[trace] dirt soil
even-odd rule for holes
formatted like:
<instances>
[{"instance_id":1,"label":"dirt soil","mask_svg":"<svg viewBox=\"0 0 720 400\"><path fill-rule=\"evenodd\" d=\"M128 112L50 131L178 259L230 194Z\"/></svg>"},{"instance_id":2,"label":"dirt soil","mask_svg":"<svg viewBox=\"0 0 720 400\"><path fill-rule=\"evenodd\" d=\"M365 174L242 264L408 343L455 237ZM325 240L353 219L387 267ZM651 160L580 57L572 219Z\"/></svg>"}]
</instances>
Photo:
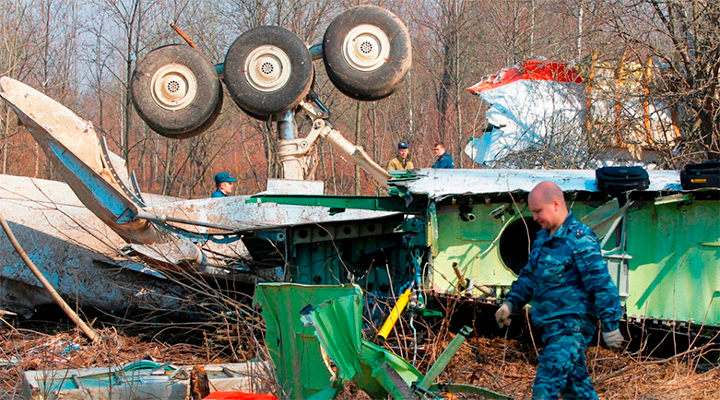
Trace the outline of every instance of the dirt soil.
<instances>
[{"instance_id":1,"label":"dirt soil","mask_svg":"<svg viewBox=\"0 0 720 400\"><path fill-rule=\"evenodd\" d=\"M148 340L143 336L128 336L118 332L112 328L97 331L103 339L102 343L93 344L76 330L72 330L52 334L26 330L17 330L4 324L0 330L0 399L23 399L22 388L22 372L30 370L46 370L97 367L119 365L147 358L159 363L170 362L176 365L197 365L213 363L232 362L210 348L186 344L167 345L161 342Z\"/></svg>"},{"instance_id":2,"label":"dirt soil","mask_svg":"<svg viewBox=\"0 0 720 400\"><path fill-rule=\"evenodd\" d=\"M28 370L77 368L116 365L150 357L157 362L172 362L177 365L192 365L212 363L246 361L233 359L223 355L224 346L178 344L170 345L141 336L127 336L110 327L99 331L104 341L100 344L91 344L75 330L51 333L17 329L4 323L0 329L0 399L22 399L21 374ZM587 352L588 366L600 399L635 399L650 400L673 399L720 399L720 367L702 362L701 350L667 359L637 359L627 354L621 355L593 345ZM460 349L446 371L438 380L477 385L520 399L529 399L536 366L536 351L532 345L502 338L475 337L469 340ZM364 393L359 392L349 383L339 397L352 400L369 399ZM434 350L442 351L442 349L425 349L425 353Z\"/></svg>"}]
</instances>

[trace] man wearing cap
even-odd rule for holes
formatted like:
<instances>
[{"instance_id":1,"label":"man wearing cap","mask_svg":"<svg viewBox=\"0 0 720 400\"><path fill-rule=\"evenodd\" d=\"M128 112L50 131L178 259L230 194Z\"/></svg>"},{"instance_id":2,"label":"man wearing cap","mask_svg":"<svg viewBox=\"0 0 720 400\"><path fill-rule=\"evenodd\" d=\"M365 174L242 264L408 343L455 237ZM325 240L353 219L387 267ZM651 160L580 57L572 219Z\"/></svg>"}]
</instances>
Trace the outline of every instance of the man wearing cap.
<instances>
[{"instance_id":1,"label":"man wearing cap","mask_svg":"<svg viewBox=\"0 0 720 400\"><path fill-rule=\"evenodd\" d=\"M409 155L409 146L406 141L402 141L398 143L398 156L392 159L387 166L387 170L400 170L413 169L414 167Z\"/></svg>"},{"instance_id":2,"label":"man wearing cap","mask_svg":"<svg viewBox=\"0 0 720 400\"><path fill-rule=\"evenodd\" d=\"M234 183L236 179L231 177L228 172L222 172L215 175L216 191L212 193L212 198L227 197L233 191Z\"/></svg>"}]
</instances>

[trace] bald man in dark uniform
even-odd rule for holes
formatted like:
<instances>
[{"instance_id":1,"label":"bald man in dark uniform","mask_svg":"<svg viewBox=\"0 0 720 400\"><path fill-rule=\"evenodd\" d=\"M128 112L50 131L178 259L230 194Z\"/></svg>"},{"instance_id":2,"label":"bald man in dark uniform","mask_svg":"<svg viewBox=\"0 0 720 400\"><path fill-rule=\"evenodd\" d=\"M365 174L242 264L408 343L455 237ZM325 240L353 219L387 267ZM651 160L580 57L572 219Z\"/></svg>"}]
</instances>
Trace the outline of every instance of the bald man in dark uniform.
<instances>
[{"instance_id":1,"label":"bald man in dark uniform","mask_svg":"<svg viewBox=\"0 0 720 400\"><path fill-rule=\"evenodd\" d=\"M529 194L528 203L534 219L542 228L538 233L529 256L529 262L521 271L496 314L496 319L500 327L510 324L510 314L532 301L531 321L541 334L545 347L538 358L539 365L534 383L532 399L558 399L559 393L565 399L598 399L588 374L584 353L595 333L600 318L604 342L611 348L621 348L623 339L619 329L619 320L622 316L618 290L612 281L601 253L598 239L592 230L576 219L566 206L562 190L554 183L545 181L538 184Z\"/></svg>"}]
</instances>

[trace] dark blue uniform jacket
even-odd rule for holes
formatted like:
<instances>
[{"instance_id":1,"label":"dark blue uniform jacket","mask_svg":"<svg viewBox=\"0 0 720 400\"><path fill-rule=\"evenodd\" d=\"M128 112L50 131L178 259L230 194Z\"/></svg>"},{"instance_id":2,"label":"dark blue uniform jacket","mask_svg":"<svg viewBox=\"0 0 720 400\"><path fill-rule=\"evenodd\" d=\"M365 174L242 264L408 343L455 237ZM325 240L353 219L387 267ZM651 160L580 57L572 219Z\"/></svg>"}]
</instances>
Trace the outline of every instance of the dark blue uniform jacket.
<instances>
[{"instance_id":1,"label":"dark blue uniform jacket","mask_svg":"<svg viewBox=\"0 0 720 400\"><path fill-rule=\"evenodd\" d=\"M451 156L447 153L443 153L442 155L438 157L436 161L431 168L451 169L455 168L454 163L454 161Z\"/></svg>"},{"instance_id":2,"label":"dark blue uniform jacket","mask_svg":"<svg viewBox=\"0 0 720 400\"><path fill-rule=\"evenodd\" d=\"M214 198L223 197L227 197L227 194L226 194L219 189L216 190L216 191L212 193L211 197Z\"/></svg>"}]
</instances>

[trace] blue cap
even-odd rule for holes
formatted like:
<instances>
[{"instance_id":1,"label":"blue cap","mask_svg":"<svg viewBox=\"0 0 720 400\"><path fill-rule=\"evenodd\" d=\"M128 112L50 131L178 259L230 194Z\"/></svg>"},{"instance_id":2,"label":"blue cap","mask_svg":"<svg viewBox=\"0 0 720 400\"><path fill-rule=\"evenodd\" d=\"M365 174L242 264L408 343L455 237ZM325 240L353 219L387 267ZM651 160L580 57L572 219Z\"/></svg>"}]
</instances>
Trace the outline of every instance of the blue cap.
<instances>
[{"instance_id":1,"label":"blue cap","mask_svg":"<svg viewBox=\"0 0 720 400\"><path fill-rule=\"evenodd\" d=\"M231 177L228 172L222 172L215 175L215 182L217 186L221 183L226 182L235 182L236 180L237 179Z\"/></svg>"},{"instance_id":2,"label":"blue cap","mask_svg":"<svg viewBox=\"0 0 720 400\"><path fill-rule=\"evenodd\" d=\"M406 141L402 141L398 143L398 149L406 149L410 147Z\"/></svg>"}]
</instances>

